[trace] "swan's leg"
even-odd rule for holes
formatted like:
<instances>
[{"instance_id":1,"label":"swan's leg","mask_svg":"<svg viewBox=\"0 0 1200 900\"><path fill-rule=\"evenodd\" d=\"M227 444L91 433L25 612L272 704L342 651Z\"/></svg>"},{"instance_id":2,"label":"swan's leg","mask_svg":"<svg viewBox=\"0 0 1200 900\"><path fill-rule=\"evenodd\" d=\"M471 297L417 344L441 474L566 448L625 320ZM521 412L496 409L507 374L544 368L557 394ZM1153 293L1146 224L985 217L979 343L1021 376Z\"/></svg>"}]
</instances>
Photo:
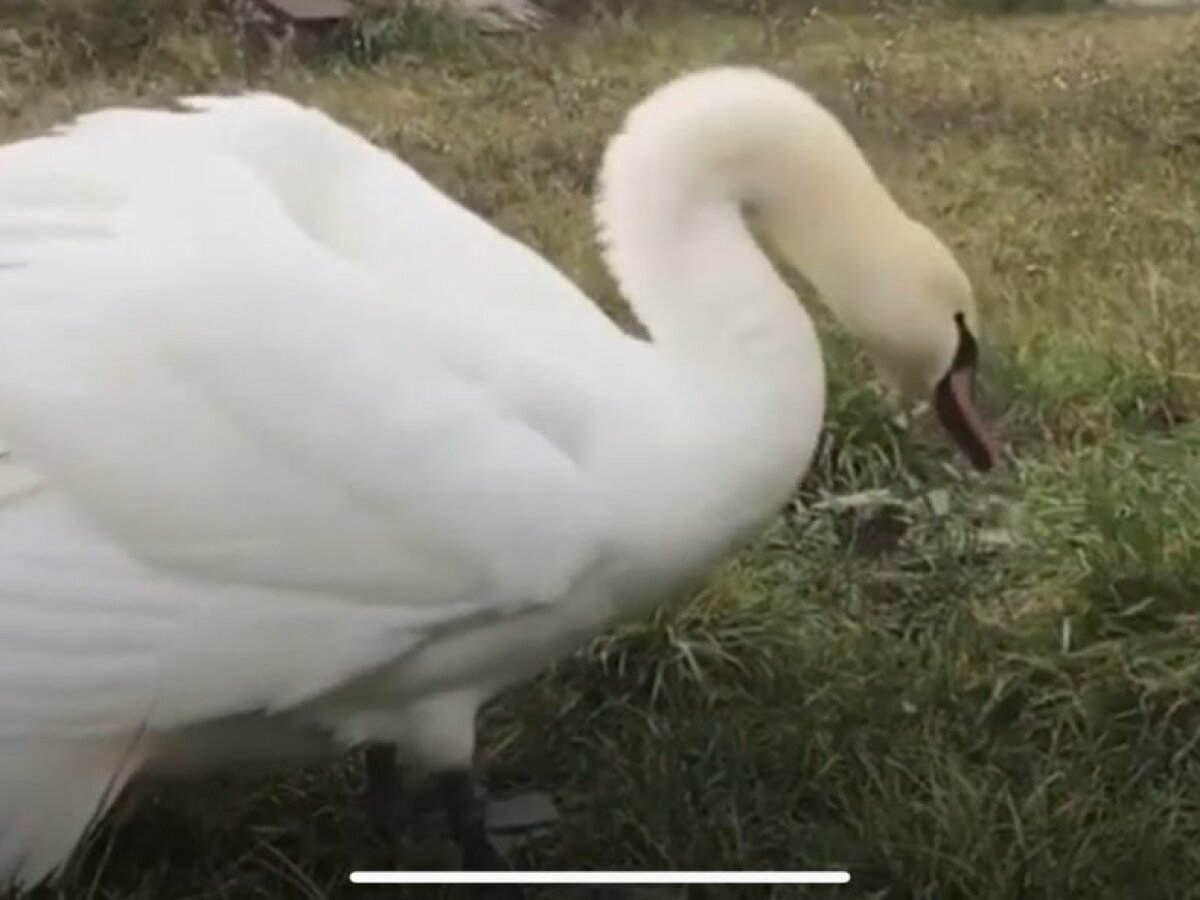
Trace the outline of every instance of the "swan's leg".
<instances>
[{"instance_id":1,"label":"swan's leg","mask_svg":"<svg viewBox=\"0 0 1200 900\"><path fill-rule=\"evenodd\" d=\"M462 869L466 871L502 871L508 868L486 833L485 803L473 770L469 767L442 771L437 778L452 833L460 848ZM526 900L527 894L520 884L491 884L483 887L480 895L483 900Z\"/></svg>"},{"instance_id":2,"label":"swan's leg","mask_svg":"<svg viewBox=\"0 0 1200 900\"><path fill-rule=\"evenodd\" d=\"M475 719L480 700L475 694L446 694L429 697L399 710L391 709L358 715L342 723L339 730L349 744L367 739L365 801L374 826L384 834L396 834L401 819L396 810L409 795L406 775L431 776L449 822L451 832L460 849L463 867L470 870L492 870L503 867L502 859L487 835L484 803L477 789L473 768L475 744Z\"/></svg>"},{"instance_id":3,"label":"swan's leg","mask_svg":"<svg viewBox=\"0 0 1200 900\"><path fill-rule=\"evenodd\" d=\"M377 743L368 746L364 753L365 777L363 795L369 825L379 838L388 843L396 843L406 823L404 812L405 787L397 760L395 744Z\"/></svg>"},{"instance_id":4,"label":"swan's leg","mask_svg":"<svg viewBox=\"0 0 1200 900\"><path fill-rule=\"evenodd\" d=\"M455 769L436 775L437 788L446 813L452 837L460 847L463 869L473 871L494 871L502 866L502 861L494 849L486 832L485 801L481 796L474 773L469 769ZM368 746L365 751L365 770L364 799L371 828L386 842L395 843L409 822L409 793L396 758L395 745L380 743Z\"/></svg>"},{"instance_id":5,"label":"swan's leg","mask_svg":"<svg viewBox=\"0 0 1200 900\"><path fill-rule=\"evenodd\" d=\"M496 871L506 867L493 846L486 830L485 803L479 791L474 772L469 768L444 771L438 775L439 786L452 835L460 847L463 869L469 871Z\"/></svg>"}]
</instances>

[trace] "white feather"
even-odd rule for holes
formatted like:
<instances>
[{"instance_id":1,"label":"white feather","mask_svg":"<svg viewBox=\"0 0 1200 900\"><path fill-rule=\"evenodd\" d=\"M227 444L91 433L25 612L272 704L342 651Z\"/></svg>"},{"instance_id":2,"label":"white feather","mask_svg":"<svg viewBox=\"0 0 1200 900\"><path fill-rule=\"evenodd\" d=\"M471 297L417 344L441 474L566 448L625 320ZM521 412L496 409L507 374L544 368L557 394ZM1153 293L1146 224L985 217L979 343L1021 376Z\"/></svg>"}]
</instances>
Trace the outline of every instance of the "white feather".
<instances>
[{"instance_id":1,"label":"white feather","mask_svg":"<svg viewBox=\"0 0 1200 900\"><path fill-rule=\"evenodd\" d=\"M917 226L901 215L841 127L805 93L762 72L717 69L671 83L635 111L606 158L598 213L613 270L655 340L627 337L551 264L440 193L404 164L317 112L272 95L187 99L183 112L113 109L87 115L47 136L0 148L0 505L0 871L28 884L63 865L110 787L135 775L327 750L366 740L393 741L412 765L451 768L469 763L478 705L599 632L685 586L758 531L784 502L811 457L823 415L825 376L811 321L747 232L739 207L750 199L778 210L784 247L838 284L836 311L852 320L854 292L839 265L852 257L902 287L948 265L939 248L908 261L888 249ZM907 346L946 351L939 327L914 326ZM897 302L920 314L961 299L901 294ZM824 220L819 229L804 217L806 195Z\"/></svg>"}]
</instances>

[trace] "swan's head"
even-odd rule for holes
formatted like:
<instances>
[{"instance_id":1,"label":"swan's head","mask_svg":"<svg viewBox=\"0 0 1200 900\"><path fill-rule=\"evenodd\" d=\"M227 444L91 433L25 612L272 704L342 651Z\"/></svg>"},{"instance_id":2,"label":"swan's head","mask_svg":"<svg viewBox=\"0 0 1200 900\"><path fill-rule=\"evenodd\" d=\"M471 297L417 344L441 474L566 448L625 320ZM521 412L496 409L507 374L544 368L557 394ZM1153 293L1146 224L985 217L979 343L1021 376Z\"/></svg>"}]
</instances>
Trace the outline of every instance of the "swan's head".
<instances>
[{"instance_id":1,"label":"swan's head","mask_svg":"<svg viewBox=\"0 0 1200 900\"><path fill-rule=\"evenodd\" d=\"M975 392L979 322L971 283L949 249L926 228L893 208L893 214L864 225L863 237L875 230L874 240L861 240L846 273L827 286L829 303L847 329L863 343L884 379L909 400L930 402L943 426L975 466L985 472L998 462L999 446L977 410Z\"/></svg>"},{"instance_id":2,"label":"swan's head","mask_svg":"<svg viewBox=\"0 0 1200 900\"><path fill-rule=\"evenodd\" d=\"M945 429L977 468L986 472L998 462L999 446L976 409L974 384L978 355L979 321L971 282L947 246L929 229L906 214L883 187L850 136L833 116L798 90L793 92L793 121L798 123L790 140L791 152L778 154L755 196L756 217L765 228L765 236L814 286L843 326L864 345L884 379L910 401L931 403Z\"/></svg>"}]
</instances>

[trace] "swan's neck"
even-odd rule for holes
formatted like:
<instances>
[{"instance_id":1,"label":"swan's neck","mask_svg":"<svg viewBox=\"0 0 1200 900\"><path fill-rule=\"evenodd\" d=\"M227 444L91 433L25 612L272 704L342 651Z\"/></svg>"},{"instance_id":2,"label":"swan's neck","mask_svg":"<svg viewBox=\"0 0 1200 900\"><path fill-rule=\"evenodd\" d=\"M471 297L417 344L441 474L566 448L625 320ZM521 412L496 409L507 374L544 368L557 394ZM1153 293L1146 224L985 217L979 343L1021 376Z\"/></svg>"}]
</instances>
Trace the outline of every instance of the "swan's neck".
<instances>
[{"instance_id":1,"label":"swan's neck","mask_svg":"<svg viewBox=\"0 0 1200 900\"><path fill-rule=\"evenodd\" d=\"M686 450L690 458L703 457L714 503L724 504L721 518L755 523L783 503L809 461L823 417L825 381L820 349L810 317L750 231L742 209L762 196L762 168L751 164L773 146L754 146L755 134L732 127L736 146L720 146L732 129L721 108L703 100L683 117L637 115L607 152L597 212L610 271L688 397L695 440Z\"/></svg>"},{"instance_id":2,"label":"swan's neck","mask_svg":"<svg viewBox=\"0 0 1200 900\"><path fill-rule=\"evenodd\" d=\"M625 234L628 243L611 248L624 261L622 283L637 315L692 402L692 409L716 427L706 437L710 450L743 458L758 455L757 467L776 458L792 477L798 476L796 458L808 435L819 428L824 396L824 374L820 349L811 319L750 232L734 199L700 196L645 210L638 222L639 235Z\"/></svg>"},{"instance_id":3,"label":"swan's neck","mask_svg":"<svg viewBox=\"0 0 1200 900\"><path fill-rule=\"evenodd\" d=\"M680 545L679 561L685 568L707 566L759 530L787 501L811 459L823 418L826 380L819 345L811 319L750 232L736 196L722 193L668 194L664 181L656 198L643 196L640 211L621 232L610 234L609 259L623 291L651 336L676 388L683 419L663 414L671 463L666 471L654 470L645 495L664 504L663 523L653 511L642 518L652 530L672 530ZM654 555L662 561L677 558L664 549Z\"/></svg>"},{"instance_id":4,"label":"swan's neck","mask_svg":"<svg viewBox=\"0 0 1200 900\"><path fill-rule=\"evenodd\" d=\"M680 78L651 95L633 110L605 155L596 212L608 264L627 299L662 351L683 365L782 379L784 373L803 376L813 365L814 345L810 320L750 233L742 212L749 204L759 207L776 233L786 233L788 258L818 289L823 300L844 320L848 311L839 304L862 239L862 226L888 213L889 200L852 139L838 121L808 95L788 83L757 70L736 68L703 72Z\"/></svg>"},{"instance_id":5,"label":"swan's neck","mask_svg":"<svg viewBox=\"0 0 1200 900\"><path fill-rule=\"evenodd\" d=\"M634 311L662 352L678 365L752 376L796 374L811 362L805 357L814 350L810 318L752 236L744 220L737 196L678 197L643 207L635 228L613 235L608 258Z\"/></svg>"}]
</instances>

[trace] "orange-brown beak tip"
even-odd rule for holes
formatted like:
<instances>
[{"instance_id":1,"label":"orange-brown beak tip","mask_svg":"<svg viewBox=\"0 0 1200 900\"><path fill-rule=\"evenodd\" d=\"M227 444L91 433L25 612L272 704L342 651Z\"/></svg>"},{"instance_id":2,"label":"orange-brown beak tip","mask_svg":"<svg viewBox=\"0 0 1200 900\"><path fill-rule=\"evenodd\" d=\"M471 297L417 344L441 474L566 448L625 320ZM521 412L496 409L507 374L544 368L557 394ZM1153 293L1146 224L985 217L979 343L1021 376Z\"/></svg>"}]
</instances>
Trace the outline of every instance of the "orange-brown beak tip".
<instances>
[{"instance_id":1,"label":"orange-brown beak tip","mask_svg":"<svg viewBox=\"0 0 1200 900\"><path fill-rule=\"evenodd\" d=\"M934 408L943 426L978 471L988 472L998 464L1001 454L1000 444L980 415L975 402L972 369L962 368L950 372L939 384L935 393Z\"/></svg>"},{"instance_id":2,"label":"orange-brown beak tip","mask_svg":"<svg viewBox=\"0 0 1200 900\"><path fill-rule=\"evenodd\" d=\"M978 471L987 472L996 467L1001 455L1000 444L984 421L977 408L974 387L978 348L975 338L967 328L963 317L960 313L955 319L960 335L960 344L950 370L936 386L933 405L940 422Z\"/></svg>"}]
</instances>

